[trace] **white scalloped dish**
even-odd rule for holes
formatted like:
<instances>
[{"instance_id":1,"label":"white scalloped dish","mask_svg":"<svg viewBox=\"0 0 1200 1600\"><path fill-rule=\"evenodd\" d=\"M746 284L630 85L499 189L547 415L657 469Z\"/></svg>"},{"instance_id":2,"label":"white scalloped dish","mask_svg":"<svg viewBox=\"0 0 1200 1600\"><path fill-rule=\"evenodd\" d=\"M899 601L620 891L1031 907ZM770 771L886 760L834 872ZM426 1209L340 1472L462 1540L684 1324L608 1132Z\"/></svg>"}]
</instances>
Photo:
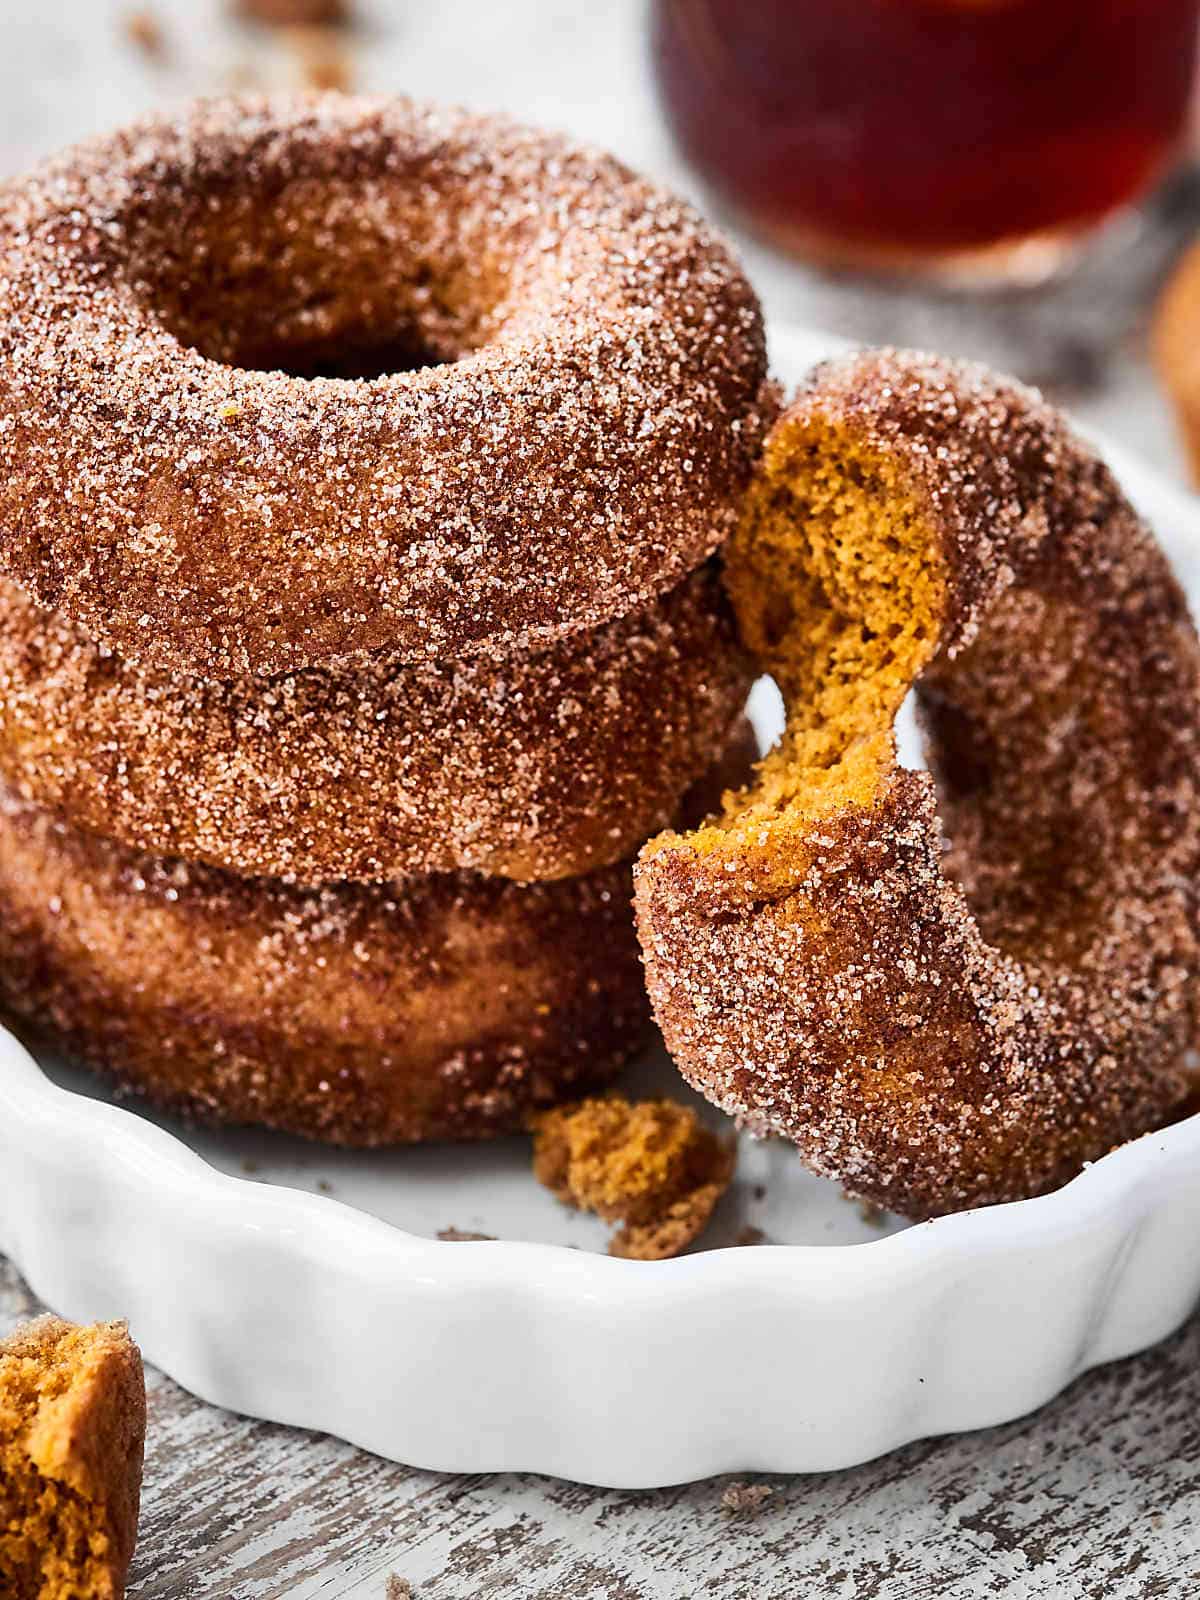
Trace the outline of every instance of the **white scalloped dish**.
<instances>
[{"instance_id":1,"label":"white scalloped dish","mask_svg":"<svg viewBox=\"0 0 1200 1600\"><path fill-rule=\"evenodd\" d=\"M1138 1351L1179 1327L1200 1297L1200 1115L1118 1149L1051 1196L912 1225L866 1216L777 1143L743 1144L737 1179L699 1251L673 1262L637 1263L605 1257L601 1225L560 1208L531 1178L527 1140L351 1155L262 1134L204 1133L109 1102L96 1080L53 1062L40 1063L0 1030L0 1242L45 1302L74 1319L127 1316L148 1358L199 1396L245 1413L333 1433L380 1454L428 1468L459 1471L532 1470L617 1487L659 1486L730 1470L809 1471L848 1467L917 1437L1005 1422L1048 1400L1087 1367ZM1168 550L1195 606L1200 605L1200 507L1121 452L1105 447L1113 468ZM791 385L836 341L792 331L774 338L774 369ZM693 1099L660 1053L635 1068L632 1084ZM435 1235L448 1227L498 1235L496 1242L442 1242ZM729 1247L747 1224L764 1230L770 1245ZM774 715L769 695L758 698L762 722Z\"/></svg>"}]
</instances>

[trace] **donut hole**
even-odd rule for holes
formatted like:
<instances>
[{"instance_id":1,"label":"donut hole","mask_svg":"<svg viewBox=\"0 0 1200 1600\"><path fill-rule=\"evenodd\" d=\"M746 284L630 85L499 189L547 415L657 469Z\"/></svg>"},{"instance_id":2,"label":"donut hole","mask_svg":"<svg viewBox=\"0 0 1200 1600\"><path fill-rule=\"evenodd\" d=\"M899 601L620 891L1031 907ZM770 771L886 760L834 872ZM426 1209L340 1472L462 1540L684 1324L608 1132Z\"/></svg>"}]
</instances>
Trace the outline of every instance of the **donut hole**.
<instances>
[{"instance_id":1,"label":"donut hole","mask_svg":"<svg viewBox=\"0 0 1200 1600\"><path fill-rule=\"evenodd\" d=\"M1066 596L1019 585L994 602L976 640L951 661L936 661L920 684L923 717L939 793L939 809L949 846L944 868L962 889L987 941L1019 957L1076 963L1110 919L1115 864L1129 856L1131 841L1153 828L1155 820L1145 807L1141 775L1153 773L1160 758L1151 721L1138 713L1156 666L1143 664L1141 642L1098 638L1095 613Z\"/></svg>"},{"instance_id":2,"label":"donut hole","mask_svg":"<svg viewBox=\"0 0 1200 1600\"><path fill-rule=\"evenodd\" d=\"M132 223L133 294L159 327L206 358L242 370L284 373L302 379L329 378L364 380L452 364L493 339L513 284L497 263L501 254L473 236L449 203L439 208L435 196L405 182L323 183L315 180L296 181L276 192L186 196L179 214Z\"/></svg>"},{"instance_id":3,"label":"donut hole","mask_svg":"<svg viewBox=\"0 0 1200 1600\"><path fill-rule=\"evenodd\" d=\"M374 340L359 334L335 340L324 339L290 344L249 344L226 363L242 370L283 373L300 379L331 378L346 380L367 380L442 366L458 359L456 355L445 355L423 340L418 330L403 330Z\"/></svg>"}]
</instances>

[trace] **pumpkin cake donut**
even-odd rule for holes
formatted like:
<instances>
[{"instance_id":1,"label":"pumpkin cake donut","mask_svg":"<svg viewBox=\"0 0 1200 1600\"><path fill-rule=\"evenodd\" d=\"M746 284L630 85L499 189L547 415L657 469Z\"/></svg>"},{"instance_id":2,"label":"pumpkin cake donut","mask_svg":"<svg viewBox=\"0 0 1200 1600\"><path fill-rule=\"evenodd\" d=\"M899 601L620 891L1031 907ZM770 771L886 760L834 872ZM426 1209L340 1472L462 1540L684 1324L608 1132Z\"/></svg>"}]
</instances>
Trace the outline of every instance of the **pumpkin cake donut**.
<instances>
[{"instance_id":1,"label":"pumpkin cake donut","mask_svg":"<svg viewBox=\"0 0 1200 1600\"><path fill-rule=\"evenodd\" d=\"M434 875L395 885L341 885L304 889L141 854L86 834L3 793L0 797L0 1010L26 1033L100 1069L122 1088L206 1122L259 1124L331 1143L366 1146L445 1138L480 1138L519 1128L528 1112L607 1082L642 1039L649 1020L631 915L629 864L561 882L528 885L467 875Z\"/></svg>"},{"instance_id":2,"label":"pumpkin cake donut","mask_svg":"<svg viewBox=\"0 0 1200 1600\"><path fill-rule=\"evenodd\" d=\"M729 585L747 642L778 680L789 712L784 739L711 827L652 840L637 867L636 901L650 994L670 1051L694 1087L754 1128L791 1138L808 1164L856 1193L913 1218L1033 1195L1064 1183L1087 1161L1171 1118L1189 1090L1185 1054L1196 1039L1200 841L1200 651L1183 596L1162 554L1100 460L1036 394L974 366L880 350L822 367L774 429L727 560ZM897 767L892 720L913 683L925 721L932 774Z\"/></svg>"},{"instance_id":3,"label":"pumpkin cake donut","mask_svg":"<svg viewBox=\"0 0 1200 1600\"><path fill-rule=\"evenodd\" d=\"M80 1328L49 1315L28 1322L0 1341L0 1593L8 1600L122 1600L137 1533L146 1424L146 1396L141 1356L122 1322Z\"/></svg>"},{"instance_id":4,"label":"pumpkin cake donut","mask_svg":"<svg viewBox=\"0 0 1200 1600\"><path fill-rule=\"evenodd\" d=\"M626 858L677 814L680 795L705 772L743 710L751 676L718 575L711 564L638 613L502 664L482 656L447 665L375 658L349 669L324 666L277 678L215 682L133 666L86 640L64 615L41 612L16 586L0 579L0 773L18 794L79 826L144 851L302 883L392 879L413 874L467 869L525 880L577 875Z\"/></svg>"},{"instance_id":5,"label":"pumpkin cake donut","mask_svg":"<svg viewBox=\"0 0 1200 1600\"><path fill-rule=\"evenodd\" d=\"M599 152L503 120L417 104L332 95L215 101L78 146L6 188L0 248L0 570L123 657L207 677L276 674L385 649L406 662L528 650L625 615L681 581L724 542L773 405L758 301L731 254L695 212Z\"/></svg>"},{"instance_id":6,"label":"pumpkin cake donut","mask_svg":"<svg viewBox=\"0 0 1200 1600\"><path fill-rule=\"evenodd\" d=\"M467 874L416 877L397 885L333 885L307 889L148 856L86 833L0 789L0 1010L26 1034L99 1068L122 1088L207 1122L258 1124L337 1144L370 1146L438 1139L479 1139L522 1128L529 1113L607 1084L645 1036L649 1015L632 915L629 862L576 878L531 885ZM721 788L744 781L757 748L744 721L709 775L685 800L683 815L697 819L720 798Z\"/></svg>"}]
</instances>

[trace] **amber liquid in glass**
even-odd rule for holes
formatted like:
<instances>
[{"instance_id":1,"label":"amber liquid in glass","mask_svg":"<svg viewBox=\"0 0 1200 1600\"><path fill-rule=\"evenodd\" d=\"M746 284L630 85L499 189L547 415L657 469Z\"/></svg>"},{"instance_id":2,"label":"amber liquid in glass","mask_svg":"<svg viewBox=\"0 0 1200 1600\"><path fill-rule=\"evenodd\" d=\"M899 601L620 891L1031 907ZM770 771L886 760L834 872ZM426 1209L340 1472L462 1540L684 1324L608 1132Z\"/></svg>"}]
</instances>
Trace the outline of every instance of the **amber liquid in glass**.
<instances>
[{"instance_id":1,"label":"amber liquid in glass","mask_svg":"<svg viewBox=\"0 0 1200 1600\"><path fill-rule=\"evenodd\" d=\"M797 251L861 265L984 264L1020 247L1077 238L1145 192L1178 154L1187 125L1196 54L1198 0L655 0L652 43L661 95L681 147L694 166L763 231Z\"/></svg>"}]
</instances>

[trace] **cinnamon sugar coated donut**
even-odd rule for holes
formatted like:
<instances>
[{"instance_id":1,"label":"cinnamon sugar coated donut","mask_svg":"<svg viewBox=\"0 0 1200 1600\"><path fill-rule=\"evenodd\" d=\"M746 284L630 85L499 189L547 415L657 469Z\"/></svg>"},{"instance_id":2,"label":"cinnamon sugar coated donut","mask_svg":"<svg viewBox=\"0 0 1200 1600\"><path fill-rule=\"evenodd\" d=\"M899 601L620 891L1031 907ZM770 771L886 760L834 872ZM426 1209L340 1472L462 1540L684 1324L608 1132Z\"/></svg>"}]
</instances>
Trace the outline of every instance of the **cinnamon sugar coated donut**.
<instances>
[{"instance_id":1,"label":"cinnamon sugar coated donut","mask_svg":"<svg viewBox=\"0 0 1200 1600\"><path fill-rule=\"evenodd\" d=\"M120 1087L208 1122L258 1124L334 1143L365 1146L444 1138L480 1138L518 1129L531 1110L606 1083L644 1036L648 1015L632 922L628 864L560 883L527 885L470 876L435 876L399 885L337 885L305 890L151 858L72 829L4 794L0 798L0 1011L34 1035L106 1072Z\"/></svg>"},{"instance_id":2,"label":"cinnamon sugar coated donut","mask_svg":"<svg viewBox=\"0 0 1200 1600\"><path fill-rule=\"evenodd\" d=\"M915 1217L1032 1195L1065 1182L1085 1163L1170 1118L1186 1097L1200 974L1200 648L1183 597L1163 555L1099 459L1036 394L973 366L880 350L821 368L775 428L727 558L730 589L746 640L778 679L789 711L786 736L714 826L652 841L637 868L637 906L651 998L671 1052L689 1081L736 1117L794 1140L809 1165L878 1203ZM927 732L932 775L898 768L891 724L914 681Z\"/></svg>"},{"instance_id":3,"label":"cinnamon sugar coated donut","mask_svg":"<svg viewBox=\"0 0 1200 1600\"><path fill-rule=\"evenodd\" d=\"M0 773L22 798L56 810L74 824L141 850L299 882L390 879L409 874L469 869L521 879L563 877L623 860L676 815L680 794L707 769L742 711L751 678L717 573L710 565L639 612L535 653L498 663L482 656L454 664L403 664L377 657L351 670L325 666L277 678L211 682L134 666L90 643L63 615L41 612L13 585L0 580Z\"/></svg>"},{"instance_id":4,"label":"cinnamon sugar coated donut","mask_svg":"<svg viewBox=\"0 0 1200 1600\"><path fill-rule=\"evenodd\" d=\"M646 1036L649 1014L632 916L630 863L556 882L525 884L467 874L430 875L397 884L338 884L301 888L145 855L82 832L0 788L0 1012L23 1031L103 1070L119 1087L208 1122L259 1124L335 1144L370 1146L438 1139L481 1139L521 1128L531 1112L605 1085ZM698 822L730 786L744 782L757 748L744 720L709 774L684 799L681 815Z\"/></svg>"},{"instance_id":5,"label":"cinnamon sugar coated donut","mask_svg":"<svg viewBox=\"0 0 1200 1600\"><path fill-rule=\"evenodd\" d=\"M718 547L731 528L770 407L760 309L733 258L695 213L598 152L495 118L333 94L294 99L217 101L77 147L7 189L0 244L0 570L125 658L208 677L287 672L384 649L411 662L528 649L620 617L676 584Z\"/></svg>"},{"instance_id":6,"label":"cinnamon sugar coated donut","mask_svg":"<svg viewBox=\"0 0 1200 1600\"><path fill-rule=\"evenodd\" d=\"M342 23L347 19L349 8L348 0L234 0L234 10L252 20L281 26L333 24Z\"/></svg>"}]
</instances>

